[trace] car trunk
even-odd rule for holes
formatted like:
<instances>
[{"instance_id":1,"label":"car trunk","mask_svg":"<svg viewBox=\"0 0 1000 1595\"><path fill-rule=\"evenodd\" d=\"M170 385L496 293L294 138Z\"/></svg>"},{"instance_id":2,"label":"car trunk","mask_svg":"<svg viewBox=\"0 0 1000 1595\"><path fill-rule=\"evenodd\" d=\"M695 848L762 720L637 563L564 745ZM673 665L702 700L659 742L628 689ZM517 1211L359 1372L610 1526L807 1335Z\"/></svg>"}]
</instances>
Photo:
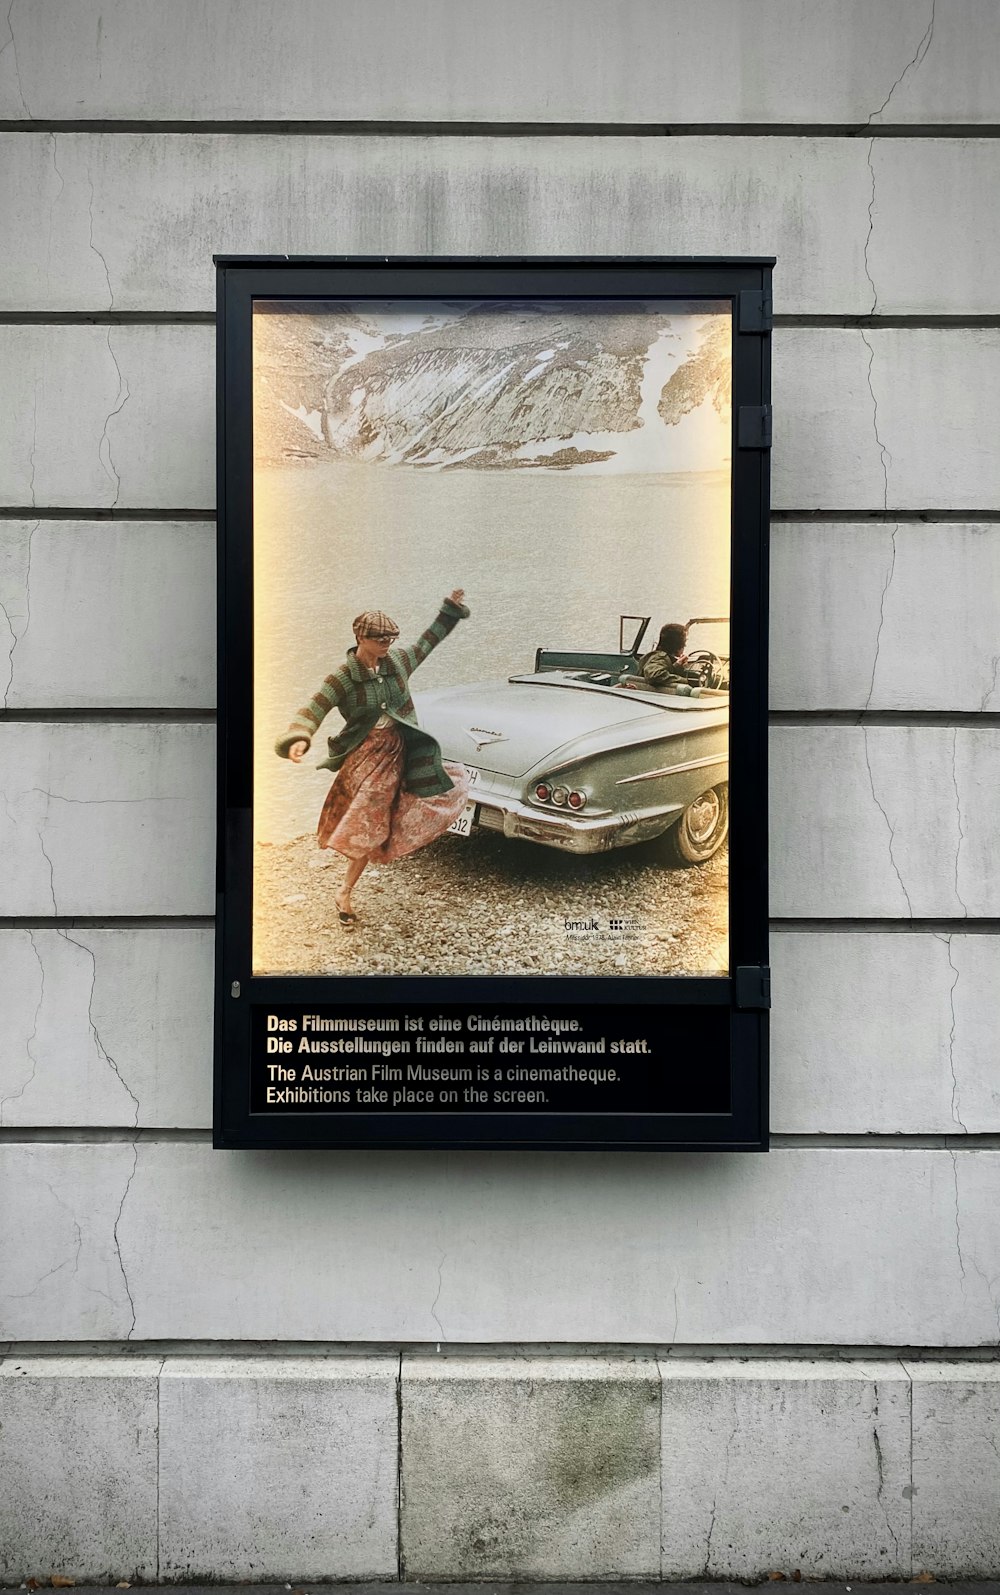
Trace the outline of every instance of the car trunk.
<instances>
[{"instance_id":1,"label":"car trunk","mask_svg":"<svg viewBox=\"0 0 1000 1595\"><path fill-rule=\"evenodd\" d=\"M627 728L650 716L650 704L583 687L517 682L493 682L413 694L420 725L439 741L445 757L512 777L522 775L576 739L606 728Z\"/></svg>"}]
</instances>

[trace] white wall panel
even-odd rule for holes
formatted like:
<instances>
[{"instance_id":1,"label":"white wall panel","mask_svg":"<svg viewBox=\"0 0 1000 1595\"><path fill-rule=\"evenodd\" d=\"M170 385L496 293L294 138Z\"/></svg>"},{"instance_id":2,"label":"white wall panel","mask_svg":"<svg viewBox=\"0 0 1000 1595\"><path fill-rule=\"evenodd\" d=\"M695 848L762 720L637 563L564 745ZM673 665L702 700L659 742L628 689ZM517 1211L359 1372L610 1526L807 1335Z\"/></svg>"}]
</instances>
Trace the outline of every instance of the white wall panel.
<instances>
[{"instance_id":1,"label":"white wall panel","mask_svg":"<svg viewBox=\"0 0 1000 1595\"><path fill-rule=\"evenodd\" d=\"M962 313L996 314L998 301L995 275L983 270L984 258L995 254L994 232L1000 195L1000 165L994 140L902 141L878 138L871 146L870 163L874 194L867 264L875 288L868 307L883 313L927 315L946 302Z\"/></svg>"},{"instance_id":2,"label":"white wall panel","mask_svg":"<svg viewBox=\"0 0 1000 1595\"><path fill-rule=\"evenodd\" d=\"M210 327L161 326L7 325L0 328L0 366L5 374L0 409L0 503L21 506L200 508L214 503L214 333Z\"/></svg>"},{"instance_id":3,"label":"white wall panel","mask_svg":"<svg viewBox=\"0 0 1000 1595\"><path fill-rule=\"evenodd\" d=\"M772 529L771 640L771 707L776 709L989 710L1000 704L994 619L1000 583L1000 529L993 525L868 524L777 523ZM212 708L215 704L215 539L211 523L46 521L9 521L0 550L0 628L7 626L9 659L0 651L0 690L7 681L7 708Z\"/></svg>"},{"instance_id":4,"label":"white wall panel","mask_svg":"<svg viewBox=\"0 0 1000 1595\"><path fill-rule=\"evenodd\" d=\"M779 931L771 936L775 1002L772 1015L771 1128L784 1133L949 1133L1000 1131L1000 1109L994 993L1000 984L1000 942L988 935L809 934ZM207 1128L211 1121L213 931L206 929L74 929L0 929L0 1006L6 1018L0 1041L0 1124L18 1126L79 1125Z\"/></svg>"},{"instance_id":5,"label":"white wall panel","mask_svg":"<svg viewBox=\"0 0 1000 1595\"><path fill-rule=\"evenodd\" d=\"M1000 940L990 935L948 934L932 935L795 933L786 931L771 934L774 1004L771 1017L771 1126L776 1133L997 1133L1000 1129L1000 1076L995 993L1000 985Z\"/></svg>"},{"instance_id":6,"label":"white wall panel","mask_svg":"<svg viewBox=\"0 0 1000 1595\"><path fill-rule=\"evenodd\" d=\"M996 917L1000 877L993 795L1000 780L1000 738L992 727L864 726L776 726L771 732L771 908L775 917ZM1 911L11 915L204 915L214 911L214 728L206 725L55 725L11 724L0 749L0 777L7 802L0 818L0 841L10 861Z\"/></svg>"},{"instance_id":7,"label":"white wall panel","mask_svg":"<svg viewBox=\"0 0 1000 1595\"><path fill-rule=\"evenodd\" d=\"M33 521L6 522L0 552L0 630L7 619L9 659L0 652L0 686L6 708L147 707L190 709L215 705L216 558L214 525L208 523Z\"/></svg>"},{"instance_id":8,"label":"white wall panel","mask_svg":"<svg viewBox=\"0 0 1000 1595\"><path fill-rule=\"evenodd\" d=\"M996 1340L1000 1240L995 1219L1000 1193L1000 1153L913 1150L782 1149L765 1156L531 1154L220 1153L203 1144L9 1145L3 1164L2 1335L6 1338L168 1337L460 1341L720 1342L985 1345Z\"/></svg>"},{"instance_id":9,"label":"white wall panel","mask_svg":"<svg viewBox=\"0 0 1000 1595\"><path fill-rule=\"evenodd\" d=\"M101 929L74 926L70 929L0 929L0 1010L5 1015L0 1035L0 1124L7 1126L72 1125L166 1127L207 1127L212 1117L214 934L209 928Z\"/></svg>"},{"instance_id":10,"label":"white wall panel","mask_svg":"<svg viewBox=\"0 0 1000 1595\"><path fill-rule=\"evenodd\" d=\"M41 133L0 135L0 208L11 224L0 309L189 311L215 309L213 253L620 254L624 248L639 254L776 254L777 308L783 312L860 313L870 311L876 291L881 311L988 312L996 300L990 264L996 253L1000 174L993 141L879 140L873 155L878 190L869 239L871 177L865 142L841 139L702 137L667 139L563 136L501 138ZM951 240L957 235L970 239L957 268Z\"/></svg>"},{"instance_id":11,"label":"white wall panel","mask_svg":"<svg viewBox=\"0 0 1000 1595\"><path fill-rule=\"evenodd\" d=\"M784 328L774 336L774 405L773 504L778 509L988 508L1000 501L1000 460L988 418L1000 410L1000 329L856 329ZM0 440L0 504L207 508L214 502L214 332L209 326L91 326L9 325L0 328L0 359L8 374L0 403L8 434Z\"/></svg>"},{"instance_id":12,"label":"white wall panel","mask_svg":"<svg viewBox=\"0 0 1000 1595\"><path fill-rule=\"evenodd\" d=\"M937 9L903 0L844 0L805 9L795 0L761 0L749 9L738 0L625 0L610 14L600 0L507 0L471 9L459 0L378 0L359 8L348 0L288 0L278 9L261 0L230 7L180 0L164 7L153 0L15 0L9 21L13 44L0 59L0 115L10 118L152 118L513 120L681 123L998 121L998 91L992 68L1000 48L997 12L988 0L951 0Z\"/></svg>"},{"instance_id":13,"label":"white wall panel","mask_svg":"<svg viewBox=\"0 0 1000 1595\"><path fill-rule=\"evenodd\" d=\"M994 524L775 524L771 532L770 705L777 710L861 709L995 711L1000 704L1000 649L996 622L1000 580L1000 527Z\"/></svg>"},{"instance_id":14,"label":"white wall panel","mask_svg":"<svg viewBox=\"0 0 1000 1595\"><path fill-rule=\"evenodd\" d=\"M855 330L788 328L774 334L772 504L777 509L990 509L1000 503L1000 460L990 419L1000 405L1000 333L996 328Z\"/></svg>"},{"instance_id":15,"label":"white wall panel","mask_svg":"<svg viewBox=\"0 0 1000 1595\"><path fill-rule=\"evenodd\" d=\"M0 751L0 790L5 795L0 817L0 850L7 862L0 903L4 915L202 915L214 912L214 802L215 728L207 725L133 724L113 725L14 723L6 728Z\"/></svg>"},{"instance_id":16,"label":"white wall panel","mask_svg":"<svg viewBox=\"0 0 1000 1595\"><path fill-rule=\"evenodd\" d=\"M995 793L1000 776L1000 736L993 727L877 726L773 726L770 736L771 913L777 917L996 917L1000 912L1000 845L995 816Z\"/></svg>"}]
</instances>

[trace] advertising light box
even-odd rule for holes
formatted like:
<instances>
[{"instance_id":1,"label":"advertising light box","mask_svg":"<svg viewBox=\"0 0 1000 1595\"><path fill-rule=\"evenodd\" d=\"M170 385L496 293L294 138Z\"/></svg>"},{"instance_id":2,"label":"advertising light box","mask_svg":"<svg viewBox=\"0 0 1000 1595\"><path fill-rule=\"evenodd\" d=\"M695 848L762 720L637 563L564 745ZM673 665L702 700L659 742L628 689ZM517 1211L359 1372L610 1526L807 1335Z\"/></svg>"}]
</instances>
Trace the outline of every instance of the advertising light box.
<instances>
[{"instance_id":1,"label":"advertising light box","mask_svg":"<svg viewBox=\"0 0 1000 1595\"><path fill-rule=\"evenodd\" d=\"M766 630L771 264L762 260L273 260L218 260L220 633L216 1144L223 1147L765 1148L767 1144Z\"/></svg>"}]
</instances>

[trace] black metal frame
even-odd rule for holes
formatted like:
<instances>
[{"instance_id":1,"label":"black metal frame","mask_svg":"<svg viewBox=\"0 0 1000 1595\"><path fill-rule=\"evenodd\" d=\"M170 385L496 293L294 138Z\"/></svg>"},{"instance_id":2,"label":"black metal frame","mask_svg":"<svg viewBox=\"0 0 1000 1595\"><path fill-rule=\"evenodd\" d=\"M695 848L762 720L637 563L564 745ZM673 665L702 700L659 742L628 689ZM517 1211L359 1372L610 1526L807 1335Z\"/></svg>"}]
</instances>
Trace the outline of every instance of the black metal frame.
<instances>
[{"instance_id":1,"label":"black metal frame","mask_svg":"<svg viewBox=\"0 0 1000 1595\"><path fill-rule=\"evenodd\" d=\"M218 266L218 395L219 723L215 1100L214 1143L217 1147L421 1147L765 1150L767 1146L767 1026L768 1016L766 755L771 259L526 258L502 259L217 257ZM251 977L252 701L252 311L254 299L545 299L727 299L733 304L732 675L730 738L730 977ZM551 1014L598 1003L611 1012L639 1009L655 1025L674 1025L688 1069L698 1071L698 1029L726 1036L720 1008L728 1012L729 1113L397 1113L251 1114L249 1084L251 1008L310 1007L333 1003L372 1010L382 1005L431 1004L456 1010L513 1005Z\"/></svg>"}]
</instances>

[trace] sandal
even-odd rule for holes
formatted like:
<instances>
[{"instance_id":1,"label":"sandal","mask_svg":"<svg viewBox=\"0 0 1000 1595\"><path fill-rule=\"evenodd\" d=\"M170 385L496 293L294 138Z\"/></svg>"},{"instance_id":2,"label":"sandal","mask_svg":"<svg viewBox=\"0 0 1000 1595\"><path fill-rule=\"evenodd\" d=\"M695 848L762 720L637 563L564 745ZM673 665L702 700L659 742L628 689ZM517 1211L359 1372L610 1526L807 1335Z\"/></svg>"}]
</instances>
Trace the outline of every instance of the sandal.
<instances>
[{"instance_id":1,"label":"sandal","mask_svg":"<svg viewBox=\"0 0 1000 1595\"><path fill-rule=\"evenodd\" d=\"M339 922L342 926L347 927L355 925L357 921L357 916L355 912L341 909L339 899L336 894L334 899L337 909Z\"/></svg>"}]
</instances>

